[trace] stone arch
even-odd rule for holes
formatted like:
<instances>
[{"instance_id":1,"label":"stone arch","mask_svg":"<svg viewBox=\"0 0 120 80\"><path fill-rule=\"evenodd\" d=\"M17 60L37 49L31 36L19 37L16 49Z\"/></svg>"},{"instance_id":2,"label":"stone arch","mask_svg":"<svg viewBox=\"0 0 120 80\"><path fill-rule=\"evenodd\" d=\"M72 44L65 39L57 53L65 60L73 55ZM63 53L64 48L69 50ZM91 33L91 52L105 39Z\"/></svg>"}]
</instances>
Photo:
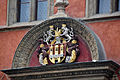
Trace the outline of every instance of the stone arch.
<instances>
[{"instance_id":1,"label":"stone arch","mask_svg":"<svg viewBox=\"0 0 120 80\"><path fill-rule=\"evenodd\" d=\"M84 24L82 21L77 21L71 18L55 18L53 19L47 20L36 26L31 29L24 37L20 43L17 49L16 50L13 61L12 65L12 69L13 68L28 67L30 59L33 53L39 44L38 43L39 38L43 36L44 35L43 32L50 29L49 28L48 26L54 24L65 23L74 29L75 34L80 35L81 37L85 42L87 44L90 51L92 60L99 60L104 59L106 58L101 58L104 53L105 52L100 50L103 50L102 46L99 39L98 38L93 32L94 31L92 31L85 25ZM101 53L98 52L102 51L101 52Z\"/></svg>"}]
</instances>

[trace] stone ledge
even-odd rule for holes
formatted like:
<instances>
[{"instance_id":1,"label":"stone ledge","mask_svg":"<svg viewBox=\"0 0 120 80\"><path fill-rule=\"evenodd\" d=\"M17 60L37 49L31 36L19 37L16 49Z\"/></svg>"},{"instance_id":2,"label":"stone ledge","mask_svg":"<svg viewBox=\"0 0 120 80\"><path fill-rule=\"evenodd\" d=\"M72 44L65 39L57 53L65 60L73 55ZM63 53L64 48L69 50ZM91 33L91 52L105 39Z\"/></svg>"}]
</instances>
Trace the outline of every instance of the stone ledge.
<instances>
[{"instance_id":1,"label":"stone ledge","mask_svg":"<svg viewBox=\"0 0 120 80\"><path fill-rule=\"evenodd\" d=\"M17 69L6 70L2 70L2 72L6 73L11 78L15 80L38 80L36 79L44 80L42 79L47 80L64 80L68 79L70 80L70 79L74 80L72 79L83 80L110 80L112 77L114 73L119 67L119 65L112 61L99 61L95 62L85 62L75 63L59 64L46 66L36 67L21 68Z\"/></svg>"},{"instance_id":2,"label":"stone ledge","mask_svg":"<svg viewBox=\"0 0 120 80\"><path fill-rule=\"evenodd\" d=\"M35 26L36 25L40 24L40 23L44 21L34 21L32 22L28 22L16 23L12 25L6 26L0 26L0 32L9 31L14 30L18 29L16 30L21 29L30 28ZM116 20L120 20L120 16L118 15L110 16L106 15L108 16L104 15L95 15L97 16L93 16L88 18L84 17L86 18L73 18L79 21L81 21L81 20L86 23L90 23L99 22L107 21Z\"/></svg>"}]
</instances>

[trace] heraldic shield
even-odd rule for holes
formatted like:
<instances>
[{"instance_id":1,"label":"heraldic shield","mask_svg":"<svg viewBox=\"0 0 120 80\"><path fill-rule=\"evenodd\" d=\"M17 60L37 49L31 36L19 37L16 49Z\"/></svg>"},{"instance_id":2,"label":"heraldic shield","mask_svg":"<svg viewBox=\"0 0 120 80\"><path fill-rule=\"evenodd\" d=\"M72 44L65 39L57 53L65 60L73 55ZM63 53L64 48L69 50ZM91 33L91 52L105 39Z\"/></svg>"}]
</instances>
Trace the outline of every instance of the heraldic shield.
<instances>
[{"instance_id":1,"label":"heraldic shield","mask_svg":"<svg viewBox=\"0 0 120 80\"><path fill-rule=\"evenodd\" d=\"M60 63L65 59L66 53L66 44L58 44L56 45L50 45L49 48L49 59L52 63L56 64L54 63Z\"/></svg>"},{"instance_id":2,"label":"heraldic shield","mask_svg":"<svg viewBox=\"0 0 120 80\"><path fill-rule=\"evenodd\" d=\"M72 28L68 28L66 24L62 24L56 27L52 25L50 27L49 25L49 30L45 32L44 33L43 39L42 37L40 40L40 48L37 52L39 53L39 61L41 65L47 65L50 61L53 64L61 63L63 62L70 63L75 61L76 60L76 56L79 54L79 50L77 38L74 35L73 30Z\"/></svg>"}]
</instances>

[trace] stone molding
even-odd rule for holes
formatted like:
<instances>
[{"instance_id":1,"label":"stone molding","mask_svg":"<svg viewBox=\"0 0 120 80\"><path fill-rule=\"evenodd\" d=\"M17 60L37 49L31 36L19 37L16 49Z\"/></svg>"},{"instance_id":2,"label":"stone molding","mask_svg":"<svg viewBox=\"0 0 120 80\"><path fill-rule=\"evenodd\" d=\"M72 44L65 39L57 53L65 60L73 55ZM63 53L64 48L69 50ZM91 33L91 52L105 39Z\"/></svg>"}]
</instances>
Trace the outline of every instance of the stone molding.
<instances>
[{"instance_id":1,"label":"stone molding","mask_svg":"<svg viewBox=\"0 0 120 80\"><path fill-rule=\"evenodd\" d=\"M18 69L4 70L1 71L5 73L12 79L17 80L39 80L37 79L44 80L54 80L52 79L57 80L115 80L111 78L114 78L112 77L116 78L114 79L116 80L118 78L113 76L115 75L113 74L115 73L117 69L119 69L120 66L114 62L112 61L99 61L95 62L87 62L75 63L71 63L61 64L45 66L37 67L22 68Z\"/></svg>"}]
</instances>

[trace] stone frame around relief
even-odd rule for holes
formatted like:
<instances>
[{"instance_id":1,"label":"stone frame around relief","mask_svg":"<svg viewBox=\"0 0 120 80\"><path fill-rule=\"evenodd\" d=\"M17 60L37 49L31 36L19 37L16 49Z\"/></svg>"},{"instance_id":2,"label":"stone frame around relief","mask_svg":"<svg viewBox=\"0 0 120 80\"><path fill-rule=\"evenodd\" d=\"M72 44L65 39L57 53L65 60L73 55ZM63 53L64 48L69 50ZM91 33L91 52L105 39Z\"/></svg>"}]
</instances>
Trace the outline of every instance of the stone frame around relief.
<instances>
[{"instance_id":1,"label":"stone frame around relief","mask_svg":"<svg viewBox=\"0 0 120 80\"><path fill-rule=\"evenodd\" d=\"M81 21L79 22L71 18L55 18L53 19L48 20L44 22L43 22L40 24L32 28L24 37L20 43L17 49L16 50L12 65L12 69L13 68L28 67L30 59L33 53L36 49L39 44L38 41L40 38L41 37L44 35L43 32L49 30L49 27L47 26L54 24L64 23L68 25L74 29L75 33L76 34L80 36L81 36L81 37L85 42L88 46L90 51L92 60L99 60L99 55L98 50L97 43L94 37L90 31L86 28L87 26L82 22Z\"/></svg>"}]
</instances>

